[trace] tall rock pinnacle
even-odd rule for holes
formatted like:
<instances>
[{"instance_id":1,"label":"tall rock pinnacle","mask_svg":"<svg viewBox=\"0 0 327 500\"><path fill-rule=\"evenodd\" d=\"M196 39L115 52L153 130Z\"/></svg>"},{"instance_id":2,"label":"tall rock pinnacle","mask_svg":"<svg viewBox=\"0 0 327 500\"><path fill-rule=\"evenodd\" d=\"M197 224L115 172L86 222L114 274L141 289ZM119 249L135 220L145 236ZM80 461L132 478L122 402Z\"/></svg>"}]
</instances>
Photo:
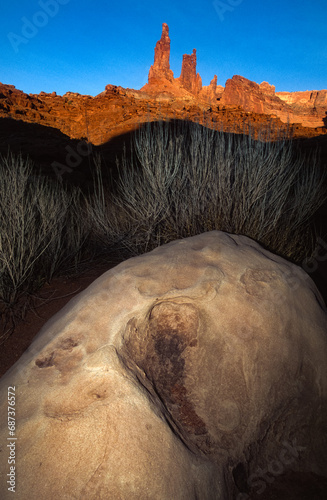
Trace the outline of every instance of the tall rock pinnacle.
<instances>
[{"instance_id":1,"label":"tall rock pinnacle","mask_svg":"<svg viewBox=\"0 0 327 500\"><path fill-rule=\"evenodd\" d=\"M178 80L181 86L193 94L196 95L201 91L202 87L202 80L199 74L196 73L196 49L193 49L192 55L186 54L183 55L181 74Z\"/></svg>"},{"instance_id":2,"label":"tall rock pinnacle","mask_svg":"<svg viewBox=\"0 0 327 500\"><path fill-rule=\"evenodd\" d=\"M148 79L149 84L156 83L160 80L165 79L170 81L174 81L174 76L172 71L170 68L170 46L169 29L167 24L163 22L162 28L162 32L161 39L156 43L155 50L154 64L150 68Z\"/></svg>"}]
</instances>

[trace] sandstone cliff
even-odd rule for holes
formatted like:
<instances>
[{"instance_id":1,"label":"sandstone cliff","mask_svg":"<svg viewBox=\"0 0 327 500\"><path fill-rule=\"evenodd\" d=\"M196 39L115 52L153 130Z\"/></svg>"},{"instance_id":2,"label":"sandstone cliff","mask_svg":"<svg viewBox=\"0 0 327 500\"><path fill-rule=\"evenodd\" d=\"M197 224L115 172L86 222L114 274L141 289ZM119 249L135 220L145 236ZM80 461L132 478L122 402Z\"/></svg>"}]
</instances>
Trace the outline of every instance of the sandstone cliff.
<instances>
[{"instance_id":1,"label":"sandstone cliff","mask_svg":"<svg viewBox=\"0 0 327 500\"><path fill-rule=\"evenodd\" d=\"M187 90L194 95L198 96L202 89L202 80L200 76L196 71L196 49L193 49L192 55L184 54L183 57L181 74L178 80L181 86Z\"/></svg>"},{"instance_id":2,"label":"sandstone cliff","mask_svg":"<svg viewBox=\"0 0 327 500\"><path fill-rule=\"evenodd\" d=\"M227 105L235 105L240 106L246 111L271 115L277 117L284 123L300 123L306 127L321 127L325 124L324 119L327 113L327 90L318 91L296 92L275 92L275 87L263 81L260 85L236 74L232 79L227 80L224 91L222 95L221 103Z\"/></svg>"},{"instance_id":3,"label":"sandstone cliff","mask_svg":"<svg viewBox=\"0 0 327 500\"><path fill-rule=\"evenodd\" d=\"M195 97L201 101L211 102L215 103L217 99L221 97L223 87L217 87L217 78L216 74L208 86L203 87L201 76L196 72L197 60L196 49L193 49L192 54L184 54L182 60L182 64L180 77L174 78L173 73L170 69L170 46L169 29L166 23L163 23L161 39L156 43L155 50L154 64L151 66L148 77L148 82L141 90L160 97L164 93L180 97L191 98Z\"/></svg>"},{"instance_id":4,"label":"sandstone cliff","mask_svg":"<svg viewBox=\"0 0 327 500\"><path fill-rule=\"evenodd\" d=\"M156 43L155 50L154 64L150 68L148 78L149 84L159 85L164 80L173 81L174 77L172 70L170 68L170 46L169 29L167 24L163 23L161 39Z\"/></svg>"},{"instance_id":5,"label":"sandstone cliff","mask_svg":"<svg viewBox=\"0 0 327 500\"><path fill-rule=\"evenodd\" d=\"M174 79L172 73L169 69L170 41L168 34L168 27L164 22L161 39L157 43L155 51L155 61L149 72L148 84L141 89L155 95L160 95L163 89L174 95L181 95L181 89L187 92L201 101L205 101L214 104L218 102L223 105L240 107L247 112L264 114L279 118L283 123L298 123L305 127L322 127L327 125L327 90L299 92L275 92L275 86L263 81L260 85L245 78L237 75L227 81L225 87L217 86L217 75L212 79L209 86L202 87L202 78L196 71L196 48L191 55L183 54L181 74L179 78ZM154 67L156 70L154 79ZM166 86L169 81L170 87Z\"/></svg>"},{"instance_id":6,"label":"sandstone cliff","mask_svg":"<svg viewBox=\"0 0 327 500\"><path fill-rule=\"evenodd\" d=\"M241 132L246 131L246 124L252 123L252 129L260 129L272 120L281 128L290 122L294 137L311 137L327 133L327 90L299 92L275 92L275 87L266 82L259 84L237 75L227 80L225 88L218 84L218 78L215 74L208 86L202 86L202 80L196 70L197 60L196 50L183 56L180 76L176 79L170 67L170 42L168 25L164 23L162 27L162 34L155 47L154 62L149 71L148 83L139 90L130 89L108 84L104 91L95 97L68 91L64 96L53 93L27 94L11 85L0 84L0 118L12 118L57 129L72 139L85 138L94 144L101 144L120 134L128 132L136 128L141 122L166 118L185 119L199 121L228 131Z\"/></svg>"},{"instance_id":7,"label":"sandstone cliff","mask_svg":"<svg viewBox=\"0 0 327 500\"><path fill-rule=\"evenodd\" d=\"M216 98L221 89L213 83L207 87L203 87L201 91L201 97L197 97L187 90L173 82L168 81L166 85L158 92L149 86L148 91L128 89L112 85L107 85L105 91L94 97L70 92L62 96L53 93L27 94L9 85L0 84L0 118L10 118L28 123L37 124L57 129L67 136L72 139L85 139L95 145L100 145L119 135L135 130L142 122L170 118L195 121L217 128L222 128L226 131L245 132L250 123L253 131L269 126L272 120L278 128L282 129L284 125L280 119L254 111L250 113L244 110L240 105L222 104ZM296 123L292 128L295 137L312 137L324 133L324 129L306 128ZM8 139L3 136L3 141L9 144Z\"/></svg>"},{"instance_id":8,"label":"sandstone cliff","mask_svg":"<svg viewBox=\"0 0 327 500\"><path fill-rule=\"evenodd\" d=\"M305 123L305 126L321 126L321 116L326 127L327 123L327 90L322 90L318 91L314 90L313 91L293 92L280 92L276 93L277 96L291 107L295 115L303 116L304 120L301 121Z\"/></svg>"}]
</instances>

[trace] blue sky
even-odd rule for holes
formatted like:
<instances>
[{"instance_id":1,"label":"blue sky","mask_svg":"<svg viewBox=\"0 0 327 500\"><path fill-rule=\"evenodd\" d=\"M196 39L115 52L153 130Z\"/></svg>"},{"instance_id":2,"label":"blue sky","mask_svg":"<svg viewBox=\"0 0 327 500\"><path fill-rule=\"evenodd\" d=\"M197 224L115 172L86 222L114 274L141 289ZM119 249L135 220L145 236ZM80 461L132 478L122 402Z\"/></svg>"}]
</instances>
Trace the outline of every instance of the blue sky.
<instances>
[{"instance_id":1,"label":"blue sky","mask_svg":"<svg viewBox=\"0 0 327 500\"><path fill-rule=\"evenodd\" d=\"M175 76L180 76L182 55L197 48L197 69L201 76L204 85L208 85L214 74L218 74L218 84L223 84L236 73L259 83L265 80L276 86L276 91L318 90L327 88L327 0L167 0L156 1L64 0L8 0L1 5L0 28L0 79L2 83L12 84L27 93L56 92L61 95L68 91L96 95L104 90L105 84L113 84L138 89L146 83L149 67L153 63L155 42L160 38L163 21L169 25L171 42L171 53L170 64Z\"/></svg>"}]
</instances>

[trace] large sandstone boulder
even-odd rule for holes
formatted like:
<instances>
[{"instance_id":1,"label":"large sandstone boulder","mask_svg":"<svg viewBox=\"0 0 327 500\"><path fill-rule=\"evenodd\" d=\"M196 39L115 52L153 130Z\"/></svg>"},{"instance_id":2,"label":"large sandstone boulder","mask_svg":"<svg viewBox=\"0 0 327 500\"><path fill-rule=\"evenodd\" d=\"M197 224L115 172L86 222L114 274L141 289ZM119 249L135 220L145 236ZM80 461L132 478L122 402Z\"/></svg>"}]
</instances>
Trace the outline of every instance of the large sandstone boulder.
<instances>
[{"instance_id":1,"label":"large sandstone boulder","mask_svg":"<svg viewBox=\"0 0 327 500\"><path fill-rule=\"evenodd\" d=\"M196 500L246 499L262 492L282 474L290 471L327 476L327 404L327 364L326 309L314 284L304 271L267 251L247 237L212 232L171 243L142 256L130 259L104 274L72 301L46 325L27 352L1 380L0 453L1 499L12 498L9 479L15 483L16 499ZM15 387L16 441L9 437L7 387ZM10 474L8 456L15 458L15 469Z\"/></svg>"}]
</instances>

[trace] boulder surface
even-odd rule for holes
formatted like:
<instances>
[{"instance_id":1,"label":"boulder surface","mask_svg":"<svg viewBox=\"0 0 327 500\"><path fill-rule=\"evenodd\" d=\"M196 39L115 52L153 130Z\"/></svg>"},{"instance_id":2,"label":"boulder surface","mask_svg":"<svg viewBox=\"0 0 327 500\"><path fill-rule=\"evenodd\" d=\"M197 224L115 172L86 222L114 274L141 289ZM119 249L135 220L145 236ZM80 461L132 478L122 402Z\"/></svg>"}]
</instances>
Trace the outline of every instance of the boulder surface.
<instances>
[{"instance_id":1,"label":"boulder surface","mask_svg":"<svg viewBox=\"0 0 327 500\"><path fill-rule=\"evenodd\" d=\"M168 244L149 253L126 261L104 274L47 323L28 350L0 381L2 399L0 411L0 477L1 499L12 498L11 480L18 500L40 499L187 500L244 500L260 494L280 475L291 472L327 477L327 363L326 308L313 282L302 269L267 251L250 238L215 231ZM15 394L15 435L9 435L7 391Z\"/></svg>"}]
</instances>

